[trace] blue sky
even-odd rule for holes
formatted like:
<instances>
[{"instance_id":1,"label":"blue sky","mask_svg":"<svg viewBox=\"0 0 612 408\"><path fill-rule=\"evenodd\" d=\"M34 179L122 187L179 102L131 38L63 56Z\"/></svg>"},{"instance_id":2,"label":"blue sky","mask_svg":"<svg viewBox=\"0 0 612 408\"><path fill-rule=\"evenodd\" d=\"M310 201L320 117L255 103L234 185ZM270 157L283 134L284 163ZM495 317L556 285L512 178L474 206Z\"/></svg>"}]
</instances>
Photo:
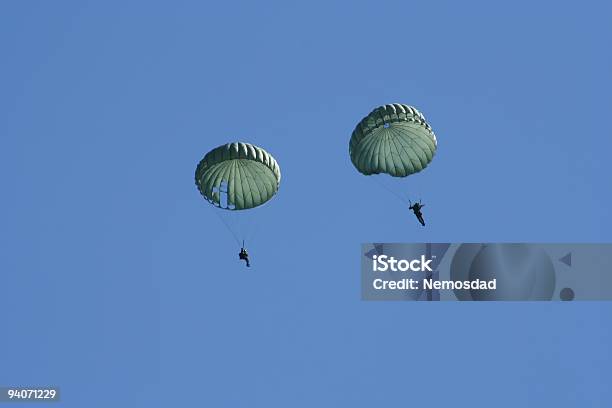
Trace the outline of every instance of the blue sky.
<instances>
[{"instance_id":1,"label":"blue sky","mask_svg":"<svg viewBox=\"0 0 612 408\"><path fill-rule=\"evenodd\" d=\"M469 404L473 407L606 407L612 404L609 388L612 338L609 303L483 304L361 303L358 252L362 242L612 242L610 139L610 7L602 3L466 2L174 2L8 1L0 5L0 170L3 192L0 204L0 311L4 327L0 333L0 385L56 384L63 390L62 406L347 407ZM424 113L438 136L438 152L430 167L404 184L426 203L427 228L420 228L401 202L353 169L348 156L348 141L355 124L375 106L392 102L412 104ZM256 216L260 227L249 248L255 266L248 271L238 260L235 240L196 191L192 178L198 160L214 146L239 139L265 147L278 160L284 175L278 196Z\"/></svg>"}]
</instances>

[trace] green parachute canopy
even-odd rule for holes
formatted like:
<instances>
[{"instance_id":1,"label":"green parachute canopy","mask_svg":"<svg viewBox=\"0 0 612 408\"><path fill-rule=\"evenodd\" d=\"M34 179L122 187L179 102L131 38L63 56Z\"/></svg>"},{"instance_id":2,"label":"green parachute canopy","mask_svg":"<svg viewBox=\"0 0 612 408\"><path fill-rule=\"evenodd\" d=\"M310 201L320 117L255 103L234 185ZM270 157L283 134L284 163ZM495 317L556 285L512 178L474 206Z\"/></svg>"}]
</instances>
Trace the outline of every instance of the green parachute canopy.
<instances>
[{"instance_id":1,"label":"green parachute canopy","mask_svg":"<svg viewBox=\"0 0 612 408\"><path fill-rule=\"evenodd\" d=\"M358 124L352 134L349 145L349 153L352 162L359 172L365 175L385 173L395 177L405 177L422 170L432 161L437 145L437 140L430 126L420 112L413 107L403 104L395 104L382 105L375 109Z\"/></svg>"},{"instance_id":2,"label":"green parachute canopy","mask_svg":"<svg viewBox=\"0 0 612 408\"><path fill-rule=\"evenodd\" d=\"M280 184L281 176L280 169L275 159L263 149L248 143L235 142L220 146L207 153L197 166L195 177L195 182L199 191L208 202L219 208L230 210L244 210L259 206L270 200L277 192Z\"/></svg>"}]
</instances>

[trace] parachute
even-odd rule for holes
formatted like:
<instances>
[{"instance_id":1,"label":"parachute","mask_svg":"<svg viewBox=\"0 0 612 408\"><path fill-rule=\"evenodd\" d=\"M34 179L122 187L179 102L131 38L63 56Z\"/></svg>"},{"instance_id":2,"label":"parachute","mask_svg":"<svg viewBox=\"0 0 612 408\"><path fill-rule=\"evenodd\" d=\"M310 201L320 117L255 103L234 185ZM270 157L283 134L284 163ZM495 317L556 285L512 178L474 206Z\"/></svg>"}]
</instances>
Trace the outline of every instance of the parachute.
<instances>
[{"instance_id":1,"label":"parachute","mask_svg":"<svg viewBox=\"0 0 612 408\"><path fill-rule=\"evenodd\" d=\"M437 148L436 136L422 114L416 108L403 104L394 103L381 106L375 109L359 122L352 134L349 144L349 152L352 163L359 172L365 175L369 175L385 173L393 177L405 177L423 170L432 160Z\"/></svg>"},{"instance_id":2,"label":"parachute","mask_svg":"<svg viewBox=\"0 0 612 408\"><path fill-rule=\"evenodd\" d=\"M275 159L263 149L248 143L236 142L220 146L207 153L197 166L195 177L196 185L201 194L208 202L217 207L228 210L246 210L262 205L271 199L276 193L280 185L281 176L280 169Z\"/></svg>"},{"instance_id":3,"label":"parachute","mask_svg":"<svg viewBox=\"0 0 612 408\"><path fill-rule=\"evenodd\" d=\"M368 176L383 188L394 195L412 210L411 196L415 199L415 192L406 190L404 178L419 172L426 168L433 159L437 148L437 139L432 129L423 116L416 108L404 104L394 103L377 107L359 122L352 133L349 144L349 154L354 167L362 174ZM424 225L422 218L418 220Z\"/></svg>"},{"instance_id":4,"label":"parachute","mask_svg":"<svg viewBox=\"0 0 612 408\"><path fill-rule=\"evenodd\" d=\"M253 237L256 224L256 218L252 212L257 213L256 207L260 207L274 197L278 191L281 179L280 167L274 158L262 148L249 143L235 142L220 146L208 152L198 164L195 174L195 183L200 193L214 208L213 210L231 233L238 244Z\"/></svg>"}]
</instances>

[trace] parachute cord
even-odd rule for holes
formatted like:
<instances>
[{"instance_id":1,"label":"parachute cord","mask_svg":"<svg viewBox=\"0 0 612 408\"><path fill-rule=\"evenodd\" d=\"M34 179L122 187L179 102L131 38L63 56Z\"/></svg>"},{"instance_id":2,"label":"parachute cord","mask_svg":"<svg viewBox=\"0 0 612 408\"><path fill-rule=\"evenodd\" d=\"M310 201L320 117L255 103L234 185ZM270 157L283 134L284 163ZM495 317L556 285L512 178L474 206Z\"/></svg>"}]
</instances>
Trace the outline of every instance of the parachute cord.
<instances>
[{"instance_id":1,"label":"parachute cord","mask_svg":"<svg viewBox=\"0 0 612 408\"><path fill-rule=\"evenodd\" d=\"M403 197L396 192L391 189L387 186L383 184L380 180L379 181L375 175L373 178L377 184L378 184L391 193L401 200L403 202L408 205L411 205Z\"/></svg>"},{"instance_id":2,"label":"parachute cord","mask_svg":"<svg viewBox=\"0 0 612 408\"><path fill-rule=\"evenodd\" d=\"M261 222L256 220L249 226L252 228L249 228L250 230L246 236L247 240L252 241L255 237L255 236L258 231L261 224Z\"/></svg>"},{"instance_id":3,"label":"parachute cord","mask_svg":"<svg viewBox=\"0 0 612 408\"><path fill-rule=\"evenodd\" d=\"M233 230L224 218L218 213L217 209L212 209L212 210L222 222L228 230L231 233L238 245L240 245L240 240L234 232Z\"/></svg>"}]
</instances>

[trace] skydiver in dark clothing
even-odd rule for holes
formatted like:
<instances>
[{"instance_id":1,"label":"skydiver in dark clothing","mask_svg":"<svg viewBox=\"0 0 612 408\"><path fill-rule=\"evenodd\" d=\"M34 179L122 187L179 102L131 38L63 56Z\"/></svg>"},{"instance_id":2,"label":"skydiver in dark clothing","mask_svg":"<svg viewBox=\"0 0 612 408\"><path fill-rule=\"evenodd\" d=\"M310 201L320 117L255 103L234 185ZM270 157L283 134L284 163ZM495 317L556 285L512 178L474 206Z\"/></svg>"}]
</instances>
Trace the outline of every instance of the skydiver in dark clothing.
<instances>
[{"instance_id":1,"label":"skydiver in dark clothing","mask_svg":"<svg viewBox=\"0 0 612 408\"><path fill-rule=\"evenodd\" d=\"M411 204L409 208L413 211L421 225L425 227L425 224L421 210L424 206L420 202L418 203L412 204L410 201L410 205Z\"/></svg>"},{"instance_id":2,"label":"skydiver in dark clothing","mask_svg":"<svg viewBox=\"0 0 612 408\"><path fill-rule=\"evenodd\" d=\"M249 256L247 252L243 246L239 254L239 259L247 261L246 262L246 266L249 267L250 267Z\"/></svg>"}]
</instances>

